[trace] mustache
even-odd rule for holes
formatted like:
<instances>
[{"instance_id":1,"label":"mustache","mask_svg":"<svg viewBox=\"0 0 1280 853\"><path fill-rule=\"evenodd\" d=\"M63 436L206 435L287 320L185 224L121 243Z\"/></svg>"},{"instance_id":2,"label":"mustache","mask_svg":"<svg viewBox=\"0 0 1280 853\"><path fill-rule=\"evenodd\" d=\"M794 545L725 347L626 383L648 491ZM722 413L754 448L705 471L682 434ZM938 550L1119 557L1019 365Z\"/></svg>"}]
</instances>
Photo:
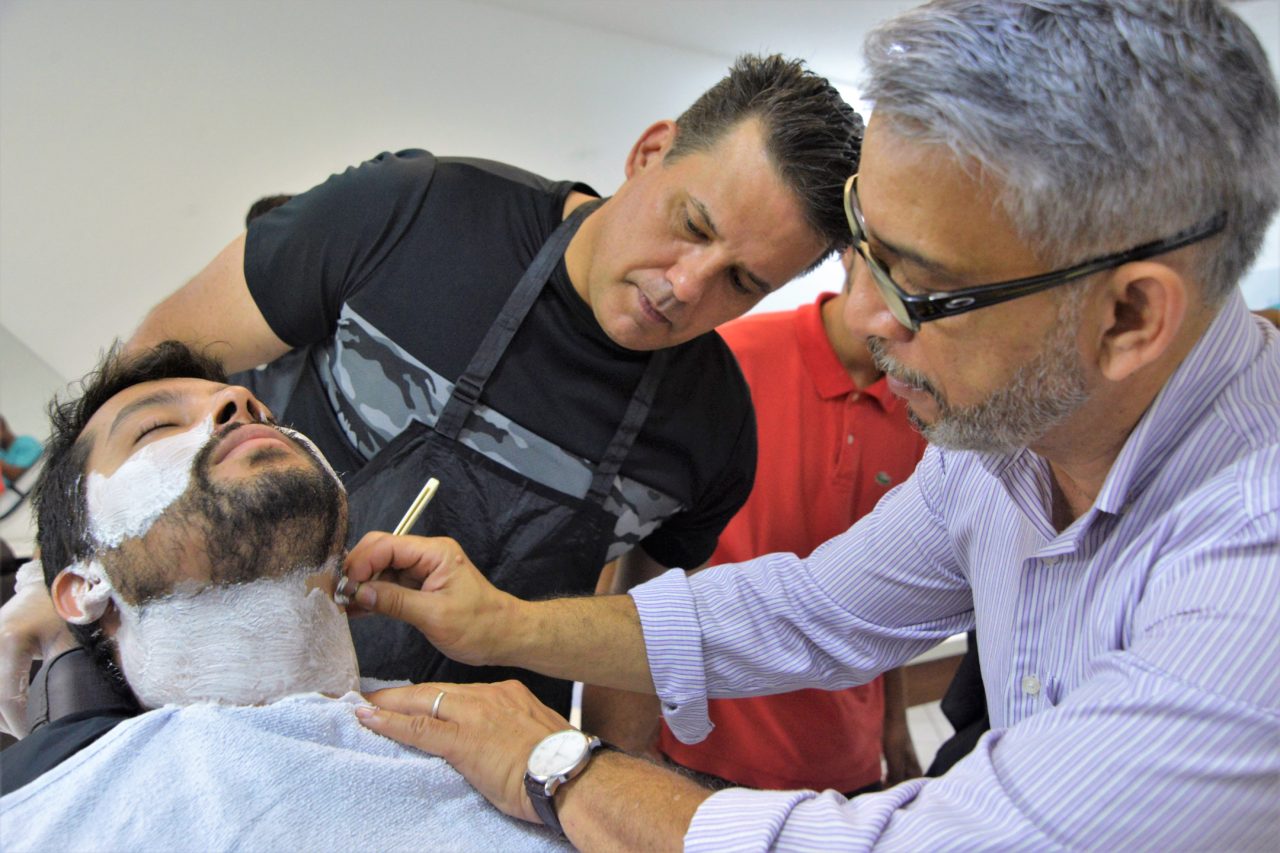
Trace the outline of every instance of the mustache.
<instances>
[{"instance_id":1,"label":"mustache","mask_svg":"<svg viewBox=\"0 0 1280 853\"><path fill-rule=\"evenodd\" d=\"M942 399L937 390L922 373L903 366L887 353L887 342L882 338L873 336L866 339L866 345L871 354L878 370L890 377L902 383L929 394L939 401Z\"/></svg>"},{"instance_id":2,"label":"mustache","mask_svg":"<svg viewBox=\"0 0 1280 853\"><path fill-rule=\"evenodd\" d=\"M214 432L195 457L192 464L194 472L207 472L211 466L211 460L218 446L233 433L240 428L253 425L268 427L279 434L289 444L302 450L309 459L318 462L312 449L301 442L273 422L257 422L253 424L245 423L232 423L220 430Z\"/></svg>"}]
</instances>

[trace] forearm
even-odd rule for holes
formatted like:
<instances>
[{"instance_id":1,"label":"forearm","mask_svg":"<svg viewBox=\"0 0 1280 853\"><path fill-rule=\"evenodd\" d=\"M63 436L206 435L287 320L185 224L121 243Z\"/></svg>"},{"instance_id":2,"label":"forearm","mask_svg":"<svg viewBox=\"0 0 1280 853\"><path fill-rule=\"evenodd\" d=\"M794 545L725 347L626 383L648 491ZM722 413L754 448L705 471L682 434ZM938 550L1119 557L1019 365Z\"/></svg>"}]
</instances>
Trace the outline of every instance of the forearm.
<instances>
[{"instance_id":1,"label":"forearm","mask_svg":"<svg viewBox=\"0 0 1280 853\"><path fill-rule=\"evenodd\" d=\"M884 717L886 724L891 723L906 727L906 684L903 669L897 668L885 672L883 676L884 700Z\"/></svg>"},{"instance_id":2,"label":"forearm","mask_svg":"<svg viewBox=\"0 0 1280 853\"><path fill-rule=\"evenodd\" d=\"M884 783L890 787L908 779L922 775L922 770L915 752L907 722L906 711L907 707L905 675L902 667L883 673L884 710L881 745L887 769Z\"/></svg>"},{"instance_id":3,"label":"forearm","mask_svg":"<svg viewBox=\"0 0 1280 853\"><path fill-rule=\"evenodd\" d=\"M629 752L657 758L655 747L660 727L660 705L656 696L586 684L583 689L582 708L582 729Z\"/></svg>"},{"instance_id":4,"label":"forearm","mask_svg":"<svg viewBox=\"0 0 1280 853\"><path fill-rule=\"evenodd\" d=\"M261 313L248 288L244 271L245 236L244 232L225 248L195 277L152 309L126 344L129 351L153 346L165 340L178 340L191 346L207 348L208 354L220 359L229 372L247 369L274 360L289 350L289 346L277 337Z\"/></svg>"},{"instance_id":5,"label":"forearm","mask_svg":"<svg viewBox=\"0 0 1280 853\"><path fill-rule=\"evenodd\" d=\"M561 788L556 797L558 814L568 839L580 850L679 850L696 810L712 792L683 777L644 760L612 751L598 752L582 775Z\"/></svg>"},{"instance_id":6,"label":"forearm","mask_svg":"<svg viewBox=\"0 0 1280 853\"><path fill-rule=\"evenodd\" d=\"M549 676L653 695L654 687L638 613L632 600L627 594L514 603L511 625L504 627L490 663L526 668Z\"/></svg>"},{"instance_id":7,"label":"forearm","mask_svg":"<svg viewBox=\"0 0 1280 853\"><path fill-rule=\"evenodd\" d=\"M629 752L656 758L656 742L660 726L660 706L657 696L610 688L588 683L584 685L582 700L582 725L584 729ZM604 567L596 591L598 596L622 593L665 572L666 567L649 557L643 548L637 547Z\"/></svg>"}]
</instances>

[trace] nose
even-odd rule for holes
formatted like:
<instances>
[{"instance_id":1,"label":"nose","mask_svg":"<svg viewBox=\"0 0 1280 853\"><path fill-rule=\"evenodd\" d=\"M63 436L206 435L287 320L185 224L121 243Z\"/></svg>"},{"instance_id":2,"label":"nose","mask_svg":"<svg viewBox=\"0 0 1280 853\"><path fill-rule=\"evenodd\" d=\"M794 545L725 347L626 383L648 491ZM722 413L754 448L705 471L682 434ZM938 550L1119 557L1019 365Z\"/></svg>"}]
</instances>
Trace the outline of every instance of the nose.
<instances>
[{"instance_id":1,"label":"nose","mask_svg":"<svg viewBox=\"0 0 1280 853\"><path fill-rule=\"evenodd\" d=\"M667 271L665 277L671 288L671 295L676 301L688 305L696 305L718 274L718 269L714 258L700 247L696 247L682 253Z\"/></svg>"},{"instance_id":2,"label":"nose","mask_svg":"<svg viewBox=\"0 0 1280 853\"><path fill-rule=\"evenodd\" d=\"M270 411L245 388L240 386L226 386L215 394L211 401L215 428L234 423L252 423L269 421L271 417Z\"/></svg>"},{"instance_id":3,"label":"nose","mask_svg":"<svg viewBox=\"0 0 1280 853\"><path fill-rule=\"evenodd\" d=\"M847 286L849 293L844 309L844 323L858 339L877 337L892 341L905 342L912 339L914 332L900 323L893 315L877 288L870 271L860 257L855 256L848 274Z\"/></svg>"}]
</instances>

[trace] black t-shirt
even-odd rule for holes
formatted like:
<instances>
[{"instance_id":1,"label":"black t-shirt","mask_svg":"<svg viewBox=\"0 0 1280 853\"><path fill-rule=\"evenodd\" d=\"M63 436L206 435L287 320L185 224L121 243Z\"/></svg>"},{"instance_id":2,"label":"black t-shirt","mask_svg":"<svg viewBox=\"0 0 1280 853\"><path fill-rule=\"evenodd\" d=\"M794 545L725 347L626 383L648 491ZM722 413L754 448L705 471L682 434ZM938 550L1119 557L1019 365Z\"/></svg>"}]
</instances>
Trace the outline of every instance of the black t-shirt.
<instances>
[{"instance_id":1,"label":"black t-shirt","mask_svg":"<svg viewBox=\"0 0 1280 853\"><path fill-rule=\"evenodd\" d=\"M440 157L431 176L431 154L413 150L379 156L333 177L250 225L244 267L251 294L276 336L307 353L293 357L299 378L290 377L289 421L312 437L343 476L352 474L414 419L430 425L526 267L560 221L569 191L590 187L545 179L500 163ZM648 418L621 471L619 495L607 508L617 520L611 558L638 544L664 565L694 567L709 558L720 531L745 500L754 476L755 430L749 394L731 352L713 332L676 347ZM562 261L498 365L461 440L540 484L582 498L589 484L589 465L603 454L651 355L616 346L601 330L589 307L573 289Z\"/></svg>"}]
</instances>

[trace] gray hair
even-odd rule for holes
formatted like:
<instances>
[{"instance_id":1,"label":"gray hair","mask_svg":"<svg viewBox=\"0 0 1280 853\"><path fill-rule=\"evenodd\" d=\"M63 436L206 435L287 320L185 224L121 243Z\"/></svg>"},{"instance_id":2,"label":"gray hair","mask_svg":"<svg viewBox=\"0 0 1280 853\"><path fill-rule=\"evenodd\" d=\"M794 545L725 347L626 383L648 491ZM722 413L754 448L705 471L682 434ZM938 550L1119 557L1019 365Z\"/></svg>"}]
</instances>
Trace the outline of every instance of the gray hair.
<instances>
[{"instance_id":1,"label":"gray hair","mask_svg":"<svg viewBox=\"0 0 1280 853\"><path fill-rule=\"evenodd\" d=\"M1253 262L1280 199L1280 100L1264 53L1254 33L1232 11L1212 0L940 0L884 23L866 39L869 80L865 93L877 115L898 133L919 142L946 145L961 161L1000 181L999 202L1021 236L1046 263L1059 266L1167 237L1226 211L1224 234L1193 255L1192 275L1200 281L1204 302L1219 304Z\"/></svg>"}]
</instances>

